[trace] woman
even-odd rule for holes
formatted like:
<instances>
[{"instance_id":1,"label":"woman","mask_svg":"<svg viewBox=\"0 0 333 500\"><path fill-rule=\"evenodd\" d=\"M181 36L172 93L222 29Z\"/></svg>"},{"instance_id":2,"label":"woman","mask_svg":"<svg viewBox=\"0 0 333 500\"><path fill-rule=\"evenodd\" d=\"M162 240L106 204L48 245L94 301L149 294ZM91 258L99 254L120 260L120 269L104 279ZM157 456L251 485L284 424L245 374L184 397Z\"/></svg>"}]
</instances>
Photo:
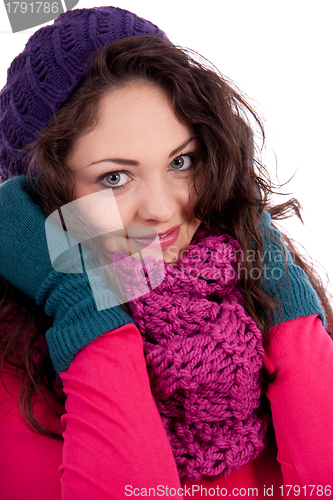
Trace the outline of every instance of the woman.
<instances>
[{"instance_id":1,"label":"woman","mask_svg":"<svg viewBox=\"0 0 333 500\"><path fill-rule=\"evenodd\" d=\"M32 37L21 55L14 60L1 96L2 125L1 178L15 177L1 186L1 272L3 284L1 344L4 412L2 418L2 463L11 458L2 471L7 498L75 498L124 498L128 496L245 496L252 487L257 496L328 495L332 481L330 457L333 450L331 382L332 342L323 325L332 321L332 310L321 286L288 240L288 251L270 219L286 216L289 210L299 211L296 200L275 207L269 206L270 185L256 156L250 116L262 131L259 120L240 95L222 77L170 43L157 27L120 9L106 8L70 11ZM80 207L70 215L89 227L110 258L103 264L111 289L89 263L90 249L81 251L82 262L71 253L66 273L56 266L45 233L46 215L58 214L67 230L69 206ZM155 284L152 279L159 267L153 247L163 255L165 276ZM123 290L113 290L113 276L109 277L110 261ZM141 293L143 265L150 287ZM114 248L114 230L126 245ZM150 250L143 263L133 254ZM20 413L31 426L23 427ZM34 179L21 177L29 172ZM283 484L293 486L288 493Z\"/></svg>"}]
</instances>

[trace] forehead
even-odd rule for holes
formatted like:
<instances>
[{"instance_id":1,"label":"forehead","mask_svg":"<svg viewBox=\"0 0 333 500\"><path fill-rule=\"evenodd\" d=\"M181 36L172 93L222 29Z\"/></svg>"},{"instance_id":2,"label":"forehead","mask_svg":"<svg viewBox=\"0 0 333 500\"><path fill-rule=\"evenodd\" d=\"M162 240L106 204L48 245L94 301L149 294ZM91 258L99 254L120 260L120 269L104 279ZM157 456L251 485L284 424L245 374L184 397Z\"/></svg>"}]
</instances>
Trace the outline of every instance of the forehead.
<instances>
[{"instance_id":1,"label":"forehead","mask_svg":"<svg viewBox=\"0 0 333 500\"><path fill-rule=\"evenodd\" d=\"M110 154L119 156L140 156L149 148L151 153L160 152L161 154L168 153L192 135L190 128L179 121L176 117L170 101L165 91L155 84L144 81L132 81L123 87L111 90L101 100L98 111L97 122L93 129L82 135L77 141L71 156L81 156L81 161L92 154L105 155Z\"/></svg>"}]
</instances>

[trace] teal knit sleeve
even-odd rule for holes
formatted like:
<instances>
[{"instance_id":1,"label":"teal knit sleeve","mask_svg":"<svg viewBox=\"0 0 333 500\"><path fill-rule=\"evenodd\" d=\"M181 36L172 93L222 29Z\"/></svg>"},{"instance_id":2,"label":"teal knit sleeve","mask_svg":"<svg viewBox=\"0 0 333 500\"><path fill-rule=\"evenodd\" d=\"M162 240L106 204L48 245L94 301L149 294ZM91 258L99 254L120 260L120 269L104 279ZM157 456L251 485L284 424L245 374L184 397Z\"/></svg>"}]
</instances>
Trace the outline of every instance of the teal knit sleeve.
<instances>
[{"instance_id":1,"label":"teal knit sleeve","mask_svg":"<svg viewBox=\"0 0 333 500\"><path fill-rule=\"evenodd\" d=\"M30 191L30 184L26 176L20 176L2 183L0 190L0 275L15 287L35 300L53 320L52 326L47 330L46 335L50 356L55 369L58 373L67 369L78 351L102 334L134 322L121 306L103 273L96 273L94 295L91 286L91 280L81 264L81 255L73 254L69 251L64 253L64 261L72 271L59 272L52 267L45 229L46 215L38 204L33 201ZM61 240L62 230L55 226L53 235L55 240Z\"/></svg>"},{"instance_id":2,"label":"teal knit sleeve","mask_svg":"<svg viewBox=\"0 0 333 500\"><path fill-rule=\"evenodd\" d=\"M275 312L272 326L290 320L315 314L317 314L325 326L325 314L317 294L310 282L305 272L298 266L294 262L290 253L287 249L282 240L282 235L271 225L271 217L266 211L261 218L260 229L264 237L263 257L263 281L261 287L268 295L278 299L281 311Z\"/></svg>"}]
</instances>

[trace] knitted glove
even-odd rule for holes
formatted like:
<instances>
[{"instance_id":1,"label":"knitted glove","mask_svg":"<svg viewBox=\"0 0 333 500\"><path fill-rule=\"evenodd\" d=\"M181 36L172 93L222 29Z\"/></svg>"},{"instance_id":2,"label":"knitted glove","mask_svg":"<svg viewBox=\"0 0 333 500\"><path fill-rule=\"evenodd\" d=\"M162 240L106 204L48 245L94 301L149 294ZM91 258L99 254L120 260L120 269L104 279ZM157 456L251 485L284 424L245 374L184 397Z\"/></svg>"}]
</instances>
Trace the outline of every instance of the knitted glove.
<instances>
[{"instance_id":1,"label":"knitted glove","mask_svg":"<svg viewBox=\"0 0 333 500\"><path fill-rule=\"evenodd\" d=\"M29 194L29 183L24 175L4 182L0 188L0 244L1 248L0 265L0 274L10 283L44 307L46 314L54 319L52 327L46 332L46 338L54 368L58 373L66 369L80 349L102 334L134 321L121 307L110 289L102 283L100 287L102 297L99 297L99 302L104 304L102 310L97 309L86 272L82 272L81 260L73 254L69 262L71 272L63 273L54 270L51 263L45 232L46 216L38 204L33 202Z\"/></svg>"},{"instance_id":2,"label":"knitted glove","mask_svg":"<svg viewBox=\"0 0 333 500\"><path fill-rule=\"evenodd\" d=\"M324 325L326 324L325 314L317 294L312 286L306 273L298 266L294 262L291 254L286 247L283 242L281 233L272 226L270 213L264 212L260 221L259 226L264 238L263 259L263 280L261 286L262 290L279 301L280 310L275 310L272 326L301 317L305 317L316 313L321 319Z\"/></svg>"}]
</instances>

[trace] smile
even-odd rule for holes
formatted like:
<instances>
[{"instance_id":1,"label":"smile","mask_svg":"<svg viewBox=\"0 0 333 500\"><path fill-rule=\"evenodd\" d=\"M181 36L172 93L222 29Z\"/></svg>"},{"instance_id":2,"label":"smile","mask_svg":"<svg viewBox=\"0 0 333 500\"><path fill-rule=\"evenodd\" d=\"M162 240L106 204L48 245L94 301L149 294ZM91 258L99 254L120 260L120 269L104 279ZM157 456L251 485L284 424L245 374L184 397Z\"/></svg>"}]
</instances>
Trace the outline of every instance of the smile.
<instances>
[{"instance_id":1,"label":"smile","mask_svg":"<svg viewBox=\"0 0 333 500\"><path fill-rule=\"evenodd\" d=\"M143 247L148 247L155 249L161 248L162 250L170 246L175 243L179 235L181 226L175 226L163 233L158 233L156 239L156 235L145 235L144 237L136 238L130 238L133 242L138 244Z\"/></svg>"}]
</instances>

